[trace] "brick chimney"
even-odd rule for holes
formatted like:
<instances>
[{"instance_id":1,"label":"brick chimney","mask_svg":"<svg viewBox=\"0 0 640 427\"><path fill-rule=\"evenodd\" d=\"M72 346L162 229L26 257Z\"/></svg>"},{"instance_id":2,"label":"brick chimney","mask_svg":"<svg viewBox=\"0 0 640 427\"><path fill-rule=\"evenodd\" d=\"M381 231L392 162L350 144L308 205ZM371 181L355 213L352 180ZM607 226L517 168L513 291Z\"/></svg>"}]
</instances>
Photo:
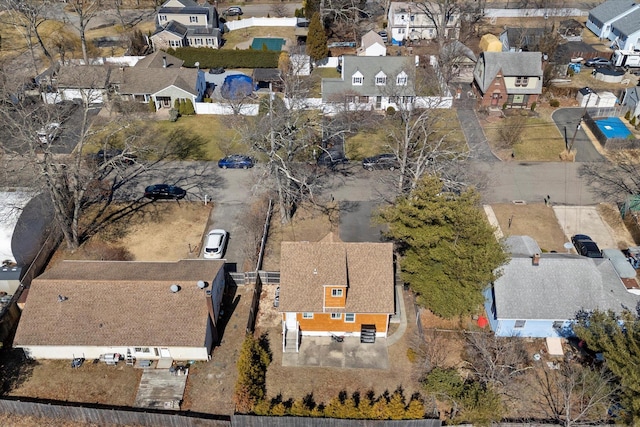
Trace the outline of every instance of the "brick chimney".
<instances>
[{"instance_id":1,"label":"brick chimney","mask_svg":"<svg viewBox=\"0 0 640 427\"><path fill-rule=\"evenodd\" d=\"M540 255L539 253L535 253L532 258L532 265L534 266L538 266L540 262Z\"/></svg>"},{"instance_id":2,"label":"brick chimney","mask_svg":"<svg viewBox=\"0 0 640 427\"><path fill-rule=\"evenodd\" d=\"M213 325L216 326L217 322L217 320L214 311L212 296L211 290L206 290L205 293L206 297L206 301L208 313Z\"/></svg>"}]
</instances>

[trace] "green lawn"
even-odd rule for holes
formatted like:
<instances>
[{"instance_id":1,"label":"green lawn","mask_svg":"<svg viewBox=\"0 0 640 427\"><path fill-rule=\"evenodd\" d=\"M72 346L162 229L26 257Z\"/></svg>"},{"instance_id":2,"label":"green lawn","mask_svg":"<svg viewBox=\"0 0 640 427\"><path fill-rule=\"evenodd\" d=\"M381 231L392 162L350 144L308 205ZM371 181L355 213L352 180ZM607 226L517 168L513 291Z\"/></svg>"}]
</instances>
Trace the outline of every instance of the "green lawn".
<instances>
[{"instance_id":1,"label":"green lawn","mask_svg":"<svg viewBox=\"0 0 640 427\"><path fill-rule=\"evenodd\" d=\"M241 141L240 131L245 120L243 117L229 116L203 115L197 115L195 116L183 116L179 118L177 122L163 121L159 121L156 125L160 131L170 131L177 128L193 134L199 135L206 142L205 151L207 160L216 160L230 153L246 153L248 150Z\"/></svg>"}]
</instances>

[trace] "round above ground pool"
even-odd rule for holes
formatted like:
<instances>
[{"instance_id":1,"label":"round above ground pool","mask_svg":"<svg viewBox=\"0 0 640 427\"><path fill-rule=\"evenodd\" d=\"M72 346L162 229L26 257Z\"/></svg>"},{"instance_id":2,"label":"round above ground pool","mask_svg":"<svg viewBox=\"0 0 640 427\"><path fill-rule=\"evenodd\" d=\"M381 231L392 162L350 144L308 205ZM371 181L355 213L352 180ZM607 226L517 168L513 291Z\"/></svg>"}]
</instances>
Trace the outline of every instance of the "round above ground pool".
<instances>
[{"instance_id":1,"label":"round above ground pool","mask_svg":"<svg viewBox=\"0 0 640 427\"><path fill-rule=\"evenodd\" d=\"M614 83L620 83L624 77L625 71L619 71L614 69L604 68L598 68L594 70L594 75L595 79L600 81Z\"/></svg>"}]
</instances>

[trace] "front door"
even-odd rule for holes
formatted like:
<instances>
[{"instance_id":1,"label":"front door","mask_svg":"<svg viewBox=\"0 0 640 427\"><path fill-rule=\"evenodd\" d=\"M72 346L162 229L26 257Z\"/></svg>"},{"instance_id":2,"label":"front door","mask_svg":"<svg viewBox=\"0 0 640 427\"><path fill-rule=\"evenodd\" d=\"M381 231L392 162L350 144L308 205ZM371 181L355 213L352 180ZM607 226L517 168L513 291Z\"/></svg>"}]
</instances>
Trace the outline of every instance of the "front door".
<instances>
[{"instance_id":1,"label":"front door","mask_svg":"<svg viewBox=\"0 0 640 427\"><path fill-rule=\"evenodd\" d=\"M287 329L291 330L295 330L297 327L297 317L296 313L291 313L287 312L286 314L286 318L285 323Z\"/></svg>"},{"instance_id":2,"label":"front door","mask_svg":"<svg viewBox=\"0 0 640 427\"><path fill-rule=\"evenodd\" d=\"M380 96L376 96L375 105L375 109L381 109L381 105L382 97Z\"/></svg>"},{"instance_id":3,"label":"front door","mask_svg":"<svg viewBox=\"0 0 640 427\"><path fill-rule=\"evenodd\" d=\"M491 104L493 106L497 106L499 101L500 94L498 93L494 93L493 95L492 93Z\"/></svg>"}]
</instances>

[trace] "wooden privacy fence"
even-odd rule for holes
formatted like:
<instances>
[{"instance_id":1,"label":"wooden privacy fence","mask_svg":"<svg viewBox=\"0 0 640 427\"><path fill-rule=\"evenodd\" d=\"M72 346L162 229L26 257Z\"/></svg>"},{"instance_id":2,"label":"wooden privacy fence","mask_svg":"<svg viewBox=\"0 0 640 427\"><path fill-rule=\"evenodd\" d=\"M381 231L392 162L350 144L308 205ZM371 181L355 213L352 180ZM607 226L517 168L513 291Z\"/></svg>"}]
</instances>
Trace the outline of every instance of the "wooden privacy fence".
<instances>
[{"instance_id":1,"label":"wooden privacy fence","mask_svg":"<svg viewBox=\"0 0 640 427\"><path fill-rule=\"evenodd\" d=\"M0 400L0 412L28 416L60 420L66 420L103 425L136 425L154 427L162 426L177 427L231 427L230 417L205 414L194 414L184 415L172 413L152 412L147 409L143 410L134 408L112 407L104 405L85 405L77 403L64 404L61 402L47 403L19 400L12 400L4 398Z\"/></svg>"}]
</instances>

